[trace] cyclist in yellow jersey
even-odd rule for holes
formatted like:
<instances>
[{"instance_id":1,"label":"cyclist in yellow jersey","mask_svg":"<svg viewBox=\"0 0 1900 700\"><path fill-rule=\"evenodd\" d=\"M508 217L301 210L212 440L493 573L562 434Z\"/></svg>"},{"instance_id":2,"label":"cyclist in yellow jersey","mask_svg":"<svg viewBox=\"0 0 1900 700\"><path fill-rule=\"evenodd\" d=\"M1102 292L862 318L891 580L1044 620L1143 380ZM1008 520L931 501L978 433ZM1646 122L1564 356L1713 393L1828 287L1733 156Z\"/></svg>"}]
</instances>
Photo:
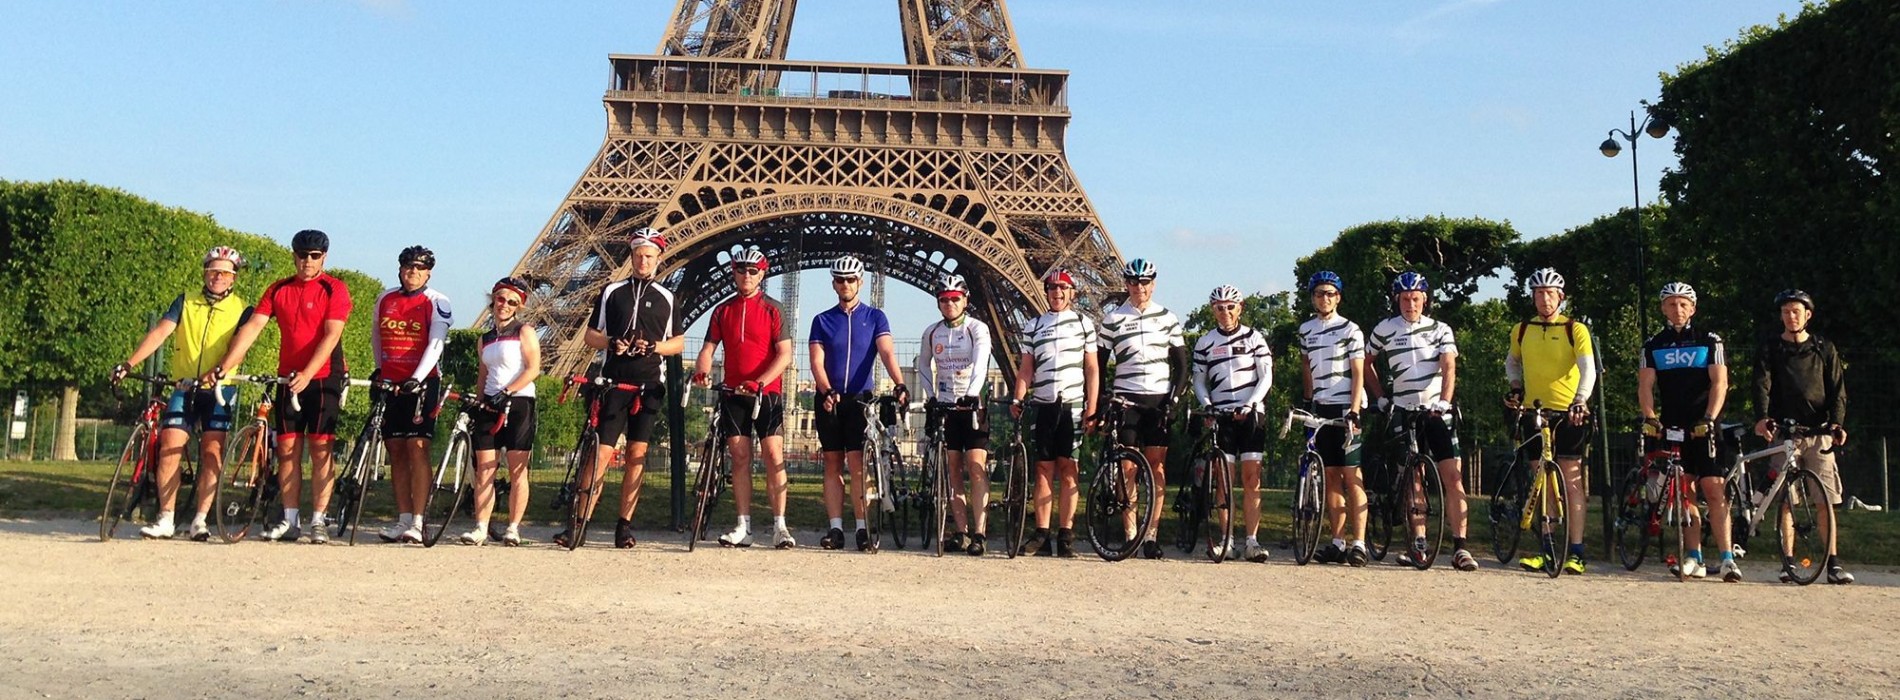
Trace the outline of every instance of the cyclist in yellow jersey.
<instances>
[{"instance_id":1,"label":"cyclist in yellow jersey","mask_svg":"<svg viewBox=\"0 0 1900 700\"><path fill-rule=\"evenodd\" d=\"M114 382L121 380L169 339L171 344L167 373L173 379L197 379L211 369L223 356L237 327L250 314L250 308L232 291L243 257L233 249L218 245L203 257L203 287L178 296L131 354L111 371ZM221 404L209 389L175 391L163 415L159 443L158 479L161 510L156 522L140 530L142 537L167 540L176 534L174 514L180 482L179 465L193 430L201 431L197 497L188 536L195 541L207 541L211 535L206 523L221 469L224 442L233 421L227 405L235 400L236 388L222 383L217 390L225 396Z\"/></svg>"},{"instance_id":2,"label":"cyclist in yellow jersey","mask_svg":"<svg viewBox=\"0 0 1900 700\"><path fill-rule=\"evenodd\" d=\"M1564 572L1577 575L1585 571L1583 539L1587 501L1581 464L1591 432L1591 420L1587 405L1597 378L1592 342L1587 326L1560 313L1565 298L1563 277L1550 267L1533 271L1528 280L1537 316L1513 328L1505 372L1512 388L1505 398L1507 405L1553 409L1568 408L1568 418L1552 424L1554 454L1566 484L1566 512L1575 515L1566 518L1568 549ZM1519 560L1525 569L1539 569L1554 552L1542 552ZM1536 435L1528 417L1525 425L1526 435ZM1539 452L1542 446L1534 441L1526 449Z\"/></svg>"}]
</instances>

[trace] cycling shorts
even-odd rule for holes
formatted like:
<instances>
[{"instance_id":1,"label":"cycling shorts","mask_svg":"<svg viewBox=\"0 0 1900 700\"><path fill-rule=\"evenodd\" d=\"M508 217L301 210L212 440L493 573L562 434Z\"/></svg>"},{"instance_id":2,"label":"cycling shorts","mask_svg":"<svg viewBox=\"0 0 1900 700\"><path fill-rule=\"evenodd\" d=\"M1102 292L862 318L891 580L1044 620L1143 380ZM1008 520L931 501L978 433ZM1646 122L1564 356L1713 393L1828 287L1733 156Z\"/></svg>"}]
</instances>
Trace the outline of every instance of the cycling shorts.
<instances>
[{"instance_id":1,"label":"cycling shorts","mask_svg":"<svg viewBox=\"0 0 1900 700\"><path fill-rule=\"evenodd\" d=\"M1418 425L1419 450L1436 463L1461 457L1461 446L1452 426L1452 418L1448 415L1422 417ZM1411 412L1404 409L1394 409L1388 422L1390 454L1394 458L1404 455L1403 432L1405 421Z\"/></svg>"},{"instance_id":2,"label":"cycling shorts","mask_svg":"<svg viewBox=\"0 0 1900 700\"><path fill-rule=\"evenodd\" d=\"M1161 394L1116 394L1121 398L1128 400L1133 404L1124 408L1121 425L1117 429L1117 439L1121 444L1138 447L1168 447L1170 443L1168 431L1168 411L1163 407L1168 396Z\"/></svg>"},{"instance_id":3,"label":"cycling shorts","mask_svg":"<svg viewBox=\"0 0 1900 700\"><path fill-rule=\"evenodd\" d=\"M815 419L821 452L861 452L865 446L865 433L867 426L861 395L840 396L833 411L825 411L823 404L823 399L819 397Z\"/></svg>"},{"instance_id":4,"label":"cycling shorts","mask_svg":"<svg viewBox=\"0 0 1900 700\"><path fill-rule=\"evenodd\" d=\"M1349 432L1346 426L1330 425L1318 430L1315 441L1316 450L1320 457L1322 465L1329 467L1359 467L1361 463L1361 449L1362 439L1359 434ZM1348 408L1347 404L1319 404L1314 407L1313 413L1322 419L1332 419L1344 416Z\"/></svg>"},{"instance_id":5,"label":"cycling shorts","mask_svg":"<svg viewBox=\"0 0 1900 700\"><path fill-rule=\"evenodd\" d=\"M1241 415L1231 414L1218 418L1216 427L1220 447L1230 461L1260 461L1265 448L1266 435L1261 414L1256 411Z\"/></svg>"},{"instance_id":6,"label":"cycling shorts","mask_svg":"<svg viewBox=\"0 0 1900 700\"><path fill-rule=\"evenodd\" d=\"M954 452L988 449L989 429L987 412L980 406L972 410L933 409L926 414L926 432L941 430L945 450Z\"/></svg>"},{"instance_id":7,"label":"cycling shorts","mask_svg":"<svg viewBox=\"0 0 1900 700\"><path fill-rule=\"evenodd\" d=\"M784 416L784 395L780 393L769 393L757 396L727 396L722 398L722 416L719 428L721 438L748 437L764 438L779 436ZM754 418L752 412L755 401L759 402L758 415Z\"/></svg>"},{"instance_id":8,"label":"cycling shorts","mask_svg":"<svg viewBox=\"0 0 1900 700\"><path fill-rule=\"evenodd\" d=\"M386 400L383 434L385 439L410 439L414 438L433 439L436 432L437 414L441 401L440 376L430 376L424 380L419 394L391 393Z\"/></svg>"},{"instance_id":9,"label":"cycling shorts","mask_svg":"<svg viewBox=\"0 0 1900 700\"><path fill-rule=\"evenodd\" d=\"M596 432L601 446L613 446L619 443L620 438L624 435L629 443L650 443L660 414L664 408L666 392L663 384L649 384L639 393L604 387L598 389L609 392L602 400Z\"/></svg>"},{"instance_id":10,"label":"cycling shorts","mask_svg":"<svg viewBox=\"0 0 1900 700\"><path fill-rule=\"evenodd\" d=\"M1581 426L1571 424L1567 417L1561 413L1553 415L1549 420L1554 441L1553 450L1554 457L1580 459L1587 455L1594 417ZM1534 457L1542 452L1541 438L1536 428L1534 415L1526 414L1520 423L1521 433L1530 440L1525 445L1526 454Z\"/></svg>"},{"instance_id":11,"label":"cycling shorts","mask_svg":"<svg viewBox=\"0 0 1900 700\"><path fill-rule=\"evenodd\" d=\"M1075 458L1081 441L1081 419L1079 406L1052 403L1046 404L1030 404L1025 410L1034 412L1032 433L1037 461L1044 462Z\"/></svg>"},{"instance_id":12,"label":"cycling shorts","mask_svg":"<svg viewBox=\"0 0 1900 700\"><path fill-rule=\"evenodd\" d=\"M230 410L237 399L237 388L233 386L224 386L219 389L224 398L224 404L220 404L209 389L174 390L161 418L161 428L179 429L189 432L227 432L234 426Z\"/></svg>"},{"instance_id":13,"label":"cycling shorts","mask_svg":"<svg viewBox=\"0 0 1900 700\"><path fill-rule=\"evenodd\" d=\"M478 410L473 413L471 424L471 442L474 449L480 451L485 450L532 451L537 428L538 415L535 396L519 396L509 399L506 422L502 423L502 413L486 410Z\"/></svg>"},{"instance_id":14,"label":"cycling shorts","mask_svg":"<svg viewBox=\"0 0 1900 700\"><path fill-rule=\"evenodd\" d=\"M329 438L336 436L345 379L343 375L338 374L311 382L304 390L296 395L296 406L291 402L288 386L278 384L276 390L274 421L279 439L301 435Z\"/></svg>"},{"instance_id":15,"label":"cycling shorts","mask_svg":"<svg viewBox=\"0 0 1900 700\"><path fill-rule=\"evenodd\" d=\"M1692 437L1681 444L1680 451L1680 461L1684 472L1697 478L1726 477L1726 469L1720 466L1711 451L1712 445L1710 438L1705 436L1701 438ZM1645 452L1665 451L1669 448L1666 441L1645 439Z\"/></svg>"}]
</instances>

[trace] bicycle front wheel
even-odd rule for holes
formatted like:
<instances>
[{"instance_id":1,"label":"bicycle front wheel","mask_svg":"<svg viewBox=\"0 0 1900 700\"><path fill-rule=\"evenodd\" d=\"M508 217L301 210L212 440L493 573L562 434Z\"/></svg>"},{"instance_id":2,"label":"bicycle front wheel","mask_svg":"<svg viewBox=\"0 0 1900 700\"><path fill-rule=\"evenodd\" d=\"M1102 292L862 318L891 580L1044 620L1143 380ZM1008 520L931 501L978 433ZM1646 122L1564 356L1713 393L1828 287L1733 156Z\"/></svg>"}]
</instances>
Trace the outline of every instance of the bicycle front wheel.
<instances>
[{"instance_id":1,"label":"bicycle front wheel","mask_svg":"<svg viewBox=\"0 0 1900 700\"><path fill-rule=\"evenodd\" d=\"M1568 542L1566 516L1567 508L1567 484L1560 470L1553 465L1546 465L1545 484L1539 495L1539 514L1544 525L1542 534L1546 555L1543 570L1549 578L1557 578L1562 572Z\"/></svg>"},{"instance_id":2,"label":"bicycle front wheel","mask_svg":"<svg viewBox=\"0 0 1900 700\"><path fill-rule=\"evenodd\" d=\"M1445 530L1445 504L1444 487L1439 477L1436 464L1419 455L1408 468L1405 486L1399 493L1400 505L1406 515L1407 533L1414 539L1409 544L1412 567L1421 570L1431 569L1442 548ZM1424 527L1423 546L1420 545L1417 527Z\"/></svg>"},{"instance_id":3,"label":"bicycle front wheel","mask_svg":"<svg viewBox=\"0 0 1900 700\"><path fill-rule=\"evenodd\" d=\"M1110 562L1121 561L1132 555L1149 534L1149 520L1153 513L1157 496L1149 463L1139 451L1128 448L1118 448L1107 452L1097 465L1087 499L1086 514L1090 540L1100 557Z\"/></svg>"},{"instance_id":4,"label":"bicycle front wheel","mask_svg":"<svg viewBox=\"0 0 1900 700\"><path fill-rule=\"evenodd\" d=\"M1006 558L1015 558L1026 534L1030 495L1029 460L1023 445L1019 443L1012 448L1005 462L1004 495L1000 502L1003 515L1002 520Z\"/></svg>"},{"instance_id":5,"label":"bicycle front wheel","mask_svg":"<svg viewBox=\"0 0 1900 700\"><path fill-rule=\"evenodd\" d=\"M136 426L123 449L108 487L100 521L99 537L101 541L107 541L114 538L121 523L128 518L146 496L144 483L152 466L148 462L147 444L150 439L151 425L142 422Z\"/></svg>"},{"instance_id":6,"label":"bicycle front wheel","mask_svg":"<svg viewBox=\"0 0 1900 700\"><path fill-rule=\"evenodd\" d=\"M1310 563L1318 550L1326 519L1322 464L1319 455L1308 451L1301 457L1297 472L1300 476L1292 501L1292 546L1297 564L1302 565Z\"/></svg>"},{"instance_id":7,"label":"bicycle front wheel","mask_svg":"<svg viewBox=\"0 0 1900 700\"><path fill-rule=\"evenodd\" d=\"M1640 470L1631 470L1621 478L1615 491L1617 500L1613 503L1615 510L1607 516L1612 518L1612 546L1622 566L1629 571L1636 571L1646 558L1651 537L1651 524L1654 520L1655 509L1645 496L1646 479Z\"/></svg>"},{"instance_id":8,"label":"bicycle front wheel","mask_svg":"<svg viewBox=\"0 0 1900 700\"><path fill-rule=\"evenodd\" d=\"M1725 524L1711 524L1711 528L1725 526L1730 528L1731 540L1731 549L1738 558L1745 555L1751 533L1751 523L1759 507L1754 501L1754 495L1746 478L1729 478L1725 486L1725 490L1729 506L1730 522Z\"/></svg>"},{"instance_id":9,"label":"bicycle front wheel","mask_svg":"<svg viewBox=\"0 0 1900 700\"><path fill-rule=\"evenodd\" d=\"M379 436L367 429L352 447L350 460L335 484L330 510L328 526L335 528L333 538L342 539L347 535L349 544L354 547L356 536L357 526L367 493L368 483L377 467L381 453Z\"/></svg>"},{"instance_id":10,"label":"bicycle front wheel","mask_svg":"<svg viewBox=\"0 0 1900 700\"><path fill-rule=\"evenodd\" d=\"M1493 554L1500 564L1511 564L1517 553L1523 532L1522 523L1523 510L1527 504L1526 476L1520 468L1524 464L1514 461L1505 468L1504 475L1490 501L1489 514Z\"/></svg>"},{"instance_id":11,"label":"bicycle front wheel","mask_svg":"<svg viewBox=\"0 0 1900 700\"><path fill-rule=\"evenodd\" d=\"M265 481L275 479L266 430L257 424L241 429L228 448L224 468L216 491L214 509L221 538L228 543L240 542L248 533L256 521L257 502L255 497Z\"/></svg>"},{"instance_id":12,"label":"bicycle front wheel","mask_svg":"<svg viewBox=\"0 0 1900 700\"><path fill-rule=\"evenodd\" d=\"M702 446L693 488L695 503L693 517L688 530L687 544L689 552L694 551L699 540L704 539L716 499L719 464L724 458L724 452L715 436L708 436Z\"/></svg>"},{"instance_id":13,"label":"bicycle front wheel","mask_svg":"<svg viewBox=\"0 0 1900 700\"><path fill-rule=\"evenodd\" d=\"M1827 565L1827 531L1835 514L1817 475L1804 469L1791 473L1782 490L1771 503L1763 518L1764 525L1772 522L1776 531L1774 535L1784 553L1784 565L1793 568L1793 582L1806 586L1818 579Z\"/></svg>"},{"instance_id":14,"label":"bicycle front wheel","mask_svg":"<svg viewBox=\"0 0 1900 700\"><path fill-rule=\"evenodd\" d=\"M457 434L452 439L438 467L431 487L425 499L425 522L428 528L423 543L426 549L435 546L448 531L458 514L472 515L474 490L475 458L470 438L465 434Z\"/></svg>"},{"instance_id":15,"label":"bicycle front wheel","mask_svg":"<svg viewBox=\"0 0 1900 700\"><path fill-rule=\"evenodd\" d=\"M931 473L933 481L931 499L933 505L931 512L933 522L935 555L940 557L944 554L945 534L950 524L949 520L950 510L954 506L947 469L947 457L940 446L934 451L935 459L925 468Z\"/></svg>"},{"instance_id":16,"label":"bicycle front wheel","mask_svg":"<svg viewBox=\"0 0 1900 700\"><path fill-rule=\"evenodd\" d=\"M1209 454L1198 497L1203 511L1201 534L1207 558L1215 563L1220 563L1231 556L1238 510L1234 492L1234 466L1223 455L1215 450Z\"/></svg>"},{"instance_id":17,"label":"bicycle front wheel","mask_svg":"<svg viewBox=\"0 0 1900 700\"><path fill-rule=\"evenodd\" d=\"M596 506L607 476L606 467L601 467L599 475L593 475L598 457L599 437L592 429L585 429L572 458L576 460L574 497L569 511L567 549L571 552L584 544L589 521L589 505Z\"/></svg>"}]
</instances>

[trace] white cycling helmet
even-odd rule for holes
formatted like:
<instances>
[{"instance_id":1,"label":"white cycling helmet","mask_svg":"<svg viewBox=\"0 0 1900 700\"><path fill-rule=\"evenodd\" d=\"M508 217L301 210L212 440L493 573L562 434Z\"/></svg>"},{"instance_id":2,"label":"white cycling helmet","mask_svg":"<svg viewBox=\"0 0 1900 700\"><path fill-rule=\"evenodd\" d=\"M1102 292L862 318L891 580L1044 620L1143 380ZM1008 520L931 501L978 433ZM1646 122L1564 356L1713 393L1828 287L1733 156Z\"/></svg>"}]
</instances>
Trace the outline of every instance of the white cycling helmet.
<instances>
[{"instance_id":1,"label":"white cycling helmet","mask_svg":"<svg viewBox=\"0 0 1900 700\"><path fill-rule=\"evenodd\" d=\"M731 266L736 267L752 266L762 271L767 268L767 260L765 256L757 247L743 249L731 257Z\"/></svg>"},{"instance_id":2,"label":"white cycling helmet","mask_svg":"<svg viewBox=\"0 0 1900 700\"><path fill-rule=\"evenodd\" d=\"M1143 258L1136 258L1127 262L1122 269L1123 278L1134 279L1152 279L1157 276L1156 266L1151 262Z\"/></svg>"},{"instance_id":3,"label":"white cycling helmet","mask_svg":"<svg viewBox=\"0 0 1900 700\"><path fill-rule=\"evenodd\" d=\"M1671 282L1662 287L1659 299L1665 301L1672 297L1684 297L1693 304L1697 303L1697 292L1689 285L1682 282Z\"/></svg>"},{"instance_id":4,"label":"white cycling helmet","mask_svg":"<svg viewBox=\"0 0 1900 700\"><path fill-rule=\"evenodd\" d=\"M1532 273L1527 280L1527 285L1530 289L1547 288L1555 288L1561 291L1565 289L1565 279L1552 268L1540 268Z\"/></svg>"},{"instance_id":5,"label":"white cycling helmet","mask_svg":"<svg viewBox=\"0 0 1900 700\"><path fill-rule=\"evenodd\" d=\"M846 255L835 260L830 267L830 272L833 278L858 278L862 276L864 265L857 257Z\"/></svg>"},{"instance_id":6,"label":"white cycling helmet","mask_svg":"<svg viewBox=\"0 0 1900 700\"><path fill-rule=\"evenodd\" d=\"M218 246L210 249L205 255L202 262L203 266L207 268L215 261L223 260L231 263L233 272L243 267L245 258L236 250L226 246Z\"/></svg>"},{"instance_id":7,"label":"white cycling helmet","mask_svg":"<svg viewBox=\"0 0 1900 700\"><path fill-rule=\"evenodd\" d=\"M965 277L955 274L946 274L940 280L936 294L940 298L947 295L967 296L969 292Z\"/></svg>"},{"instance_id":8,"label":"white cycling helmet","mask_svg":"<svg viewBox=\"0 0 1900 700\"><path fill-rule=\"evenodd\" d=\"M655 228L642 228L635 231L630 238L630 248L635 249L644 246L651 246L663 252L667 244L663 234Z\"/></svg>"},{"instance_id":9,"label":"white cycling helmet","mask_svg":"<svg viewBox=\"0 0 1900 700\"><path fill-rule=\"evenodd\" d=\"M1231 285L1222 285L1212 290L1209 299L1210 303L1238 303L1243 301L1243 295L1239 289Z\"/></svg>"}]
</instances>

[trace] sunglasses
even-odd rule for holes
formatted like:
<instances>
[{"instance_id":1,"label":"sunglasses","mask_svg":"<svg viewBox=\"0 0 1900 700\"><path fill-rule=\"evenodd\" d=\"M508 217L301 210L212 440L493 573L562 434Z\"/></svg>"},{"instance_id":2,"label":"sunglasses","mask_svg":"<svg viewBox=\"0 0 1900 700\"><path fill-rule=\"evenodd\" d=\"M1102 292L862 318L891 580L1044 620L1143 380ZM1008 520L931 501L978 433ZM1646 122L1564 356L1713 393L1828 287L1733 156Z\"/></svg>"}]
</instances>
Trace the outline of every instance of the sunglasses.
<instances>
[{"instance_id":1,"label":"sunglasses","mask_svg":"<svg viewBox=\"0 0 1900 700\"><path fill-rule=\"evenodd\" d=\"M736 267L732 269L734 274L740 276L747 276L762 275L764 271L754 267Z\"/></svg>"},{"instance_id":2,"label":"sunglasses","mask_svg":"<svg viewBox=\"0 0 1900 700\"><path fill-rule=\"evenodd\" d=\"M1044 287L1045 291L1073 290L1075 287L1069 285L1051 284Z\"/></svg>"},{"instance_id":3,"label":"sunglasses","mask_svg":"<svg viewBox=\"0 0 1900 700\"><path fill-rule=\"evenodd\" d=\"M1312 296L1326 298L1336 297L1340 296L1339 292L1326 290L1312 292Z\"/></svg>"},{"instance_id":4,"label":"sunglasses","mask_svg":"<svg viewBox=\"0 0 1900 700\"><path fill-rule=\"evenodd\" d=\"M318 260L326 255L326 251L318 251L310 250L308 251L299 251L294 253L294 257L303 260Z\"/></svg>"},{"instance_id":5,"label":"sunglasses","mask_svg":"<svg viewBox=\"0 0 1900 700\"><path fill-rule=\"evenodd\" d=\"M939 304L961 301L965 298L960 295L948 295L937 298Z\"/></svg>"},{"instance_id":6,"label":"sunglasses","mask_svg":"<svg viewBox=\"0 0 1900 700\"><path fill-rule=\"evenodd\" d=\"M1238 309L1238 305L1233 303L1218 303L1211 306L1215 311L1228 312L1234 311Z\"/></svg>"},{"instance_id":7,"label":"sunglasses","mask_svg":"<svg viewBox=\"0 0 1900 700\"><path fill-rule=\"evenodd\" d=\"M498 297L494 299L494 303L498 305L510 307L518 307L522 305L522 301L509 297Z\"/></svg>"},{"instance_id":8,"label":"sunglasses","mask_svg":"<svg viewBox=\"0 0 1900 700\"><path fill-rule=\"evenodd\" d=\"M1153 278L1125 278L1125 283L1130 286L1148 286L1153 284L1154 280Z\"/></svg>"},{"instance_id":9,"label":"sunglasses","mask_svg":"<svg viewBox=\"0 0 1900 700\"><path fill-rule=\"evenodd\" d=\"M419 263L411 263L402 266L401 269L406 270L431 270L432 266Z\"/></svg>"},{"instance_id":10,"label":"sunglasses","mask_svg":"<svg viewBox=\"0 0 1900 700\"><path fill-rule=\"evenodd\" d=\"M216 269L205 269L204 271L206 274L218 277L235 277L235 272L231 271Z\"/></svg>"}]
</instances>

